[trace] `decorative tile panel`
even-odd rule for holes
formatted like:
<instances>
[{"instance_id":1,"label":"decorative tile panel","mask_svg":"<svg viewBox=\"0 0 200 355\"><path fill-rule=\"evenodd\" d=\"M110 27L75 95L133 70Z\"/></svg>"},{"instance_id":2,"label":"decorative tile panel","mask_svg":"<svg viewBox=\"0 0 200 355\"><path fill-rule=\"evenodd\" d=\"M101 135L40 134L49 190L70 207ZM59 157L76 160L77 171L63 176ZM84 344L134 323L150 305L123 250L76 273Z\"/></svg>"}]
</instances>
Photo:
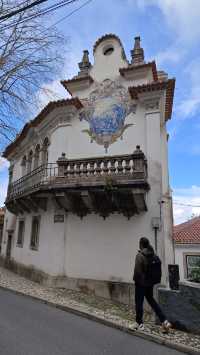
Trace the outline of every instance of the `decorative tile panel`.
<instances>
[{"instance_id":1,"label":"decorative tile panel","mask_svg":"<svg viewBox=\"0 0 200 355\"><path fill-rule=\"evenodd\" d=\"M107 153L108 148L112 143L116 142L118 138L123 138L123 132L127 129L134 124L125 124L126 117L131 113L135 113L136 109L136 105L131 102L129 95L127 91L119 82L115 82L108 79L105 79L101 84L97 84L95 90L90 94L89 99L85 101L85 107L81 110L80 115L80 120L86 120L89 124L89 128L82 131L84 133L88 134L92 142L94 141L98 144L104 146Z\"/></svg>"}]
</instances>

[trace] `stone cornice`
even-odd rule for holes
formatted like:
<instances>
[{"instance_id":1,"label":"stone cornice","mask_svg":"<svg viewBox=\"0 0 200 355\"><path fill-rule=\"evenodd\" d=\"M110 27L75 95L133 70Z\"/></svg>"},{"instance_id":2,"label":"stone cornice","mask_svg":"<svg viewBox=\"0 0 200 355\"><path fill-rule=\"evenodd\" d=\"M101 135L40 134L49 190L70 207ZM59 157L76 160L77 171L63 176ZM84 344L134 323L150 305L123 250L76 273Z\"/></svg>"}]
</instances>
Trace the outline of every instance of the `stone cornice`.
<instances>
[{"instance_id":1,"label":"stone cornice","mask_svg":"<svg viewBox=\"0 0 200 355\"><path fill-rule=\"evenodd\" d=\"M156 92L165 90L166 92L165 105L165 120L171 119L173 101L175 85L175 79L168 79L170 80L163 81L153 82L149 84L141 85L133 87L129 87L129 92L132 98L137 100L141 94L150 93L156 93Z\"/></svg>"},{"instance_id":2,"label":"stone cornice","mask_svg":"<svg viewBox=\"0 0 200 355\"><path fill-rule=\"evenodd\" d=\"M10 154L12 154L19 146L25 139L30 131L33 129L35 133L35 128L39 125L45 120L46 116L56 108L61 107L67 107L65 106L71 107L75 107L77 110L83 107L82 103L81 102L78 98L71 98L73 99L60 100L52 102L49 103L35 118L35 119L27 123L26 123L21 132L17 137L14 142L7 146L3 154L3 157L8 158Z\"/></svg>"},{"instance_id":3,"label":"stone cornice","mask_svg":"<svg viewBox=\"0 0 200 355\"><path fill-rule=\"evenodd\" d=\"M120 68L119 71L122 76L126 78L127 75L133 73L137 72L138 70L147 69L152 69L153 80L156 81L154 82L158 81L158 79L157 70L155 61L151 62L144 64L135 65L131 64L126 68Z\"/></svg>"},{"instance_id":4,"label":"stone cornice","mask_svg":"<svg viewBox=\"0 0 200 355\"><path fill-rule=\"evenodd\" d=\"M58 127L62 125L63 126L71 126L70 122L72 118L76 115L76 110L71 108L71 109L66 111L64 115L62 112L61 112L54 114L49 117L48 116L48 120L45 120L40 124L37 127L31 128L24 140L16 147L10 155L14 160L21 158L25 155L31 150L35 151L35 147L36 147L38 143L42 148L43 141L47 136L49 141L50 141L52 132ZM30 133L30 138L29 136Z\"/></svg>"},{"instance_id":5,"label":"stone cornice","mask_svg":"<svg viewBox=\"0 0 200 355\"><path fill-rule=\"evenodd\" d=\"M71 79L67 80L63 80L60 82L69 93L72 97L73 94L73 91L78 90L85 89L89 87L94 81L92 77L89 75L85 76L77 76Z\"/></svg>"}]
</instances>

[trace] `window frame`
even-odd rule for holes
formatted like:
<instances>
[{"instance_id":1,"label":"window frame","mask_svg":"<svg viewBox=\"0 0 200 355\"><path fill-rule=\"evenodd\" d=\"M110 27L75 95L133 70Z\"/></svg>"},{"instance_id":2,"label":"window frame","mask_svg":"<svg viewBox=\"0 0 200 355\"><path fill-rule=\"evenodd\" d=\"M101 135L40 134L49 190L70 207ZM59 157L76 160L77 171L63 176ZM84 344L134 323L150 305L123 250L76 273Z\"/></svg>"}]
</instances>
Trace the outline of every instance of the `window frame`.
<instances>
[{"instance_id":1,"label":"window frame","mask_svg":"<svg viewBox=\"0 0 200 355\"><path fill-rule=\"evenodd\" d=\"M188 257L199 257L200 259L200 252L185 252L184 255L184 275L186 280L189 280L189 276L188 261Z\"/></svg>"},{"instance_id":2,"label":"window frame","mask_svg":"<svg viewBox=\"0 0 200 355\"><path fill-rule=\"evenodd\" d=\"M25 220L24 218L20 218L18 224L18 228L17 239L16 246L19 247L23 248L24 243L25 227ZM23 223L23 228L22 232L21 243L19 243L19 239L20 225L22 221Z\"/></svg>"},{"instance_id":3,"label":"window frame","mask_svg":"<svg viewBox=\"0 0 200 355\"><path fill-rule=\"evenodd\" d=\"M24 155L21 161L21 177L25 176L27 172L27 159L26 155Z\"/></svg>"},{"instance_id":4,"label":"window frame","mask_svg":"<svg viewBox=\"0 0 200 355\"><path fill-rule=\"evenodd\" d=\"M30 245L30 249L32 250L36 250L36 252L39 248L39 240L40 230L41 216L39 215L34 215L35 216L32 216L31 230ZM35 238L34 236L34 239L36 239L36 243L33 244L32 241L33 241L33 232L34 234L33 226L34 220L37 220L38 222L37 234Z\"/></svg>"},{"instance_id":5,"label":"window frame","mask_svg":"<svg viewBox=\"0 0 200 355\"><path fill-rule=\"evenodd\" d=\"M33 169L33 170L37 169L40 165L40 155L41 149L40 144L37 144L35 148L34 154Z\"/></svg>"}]
</instances>

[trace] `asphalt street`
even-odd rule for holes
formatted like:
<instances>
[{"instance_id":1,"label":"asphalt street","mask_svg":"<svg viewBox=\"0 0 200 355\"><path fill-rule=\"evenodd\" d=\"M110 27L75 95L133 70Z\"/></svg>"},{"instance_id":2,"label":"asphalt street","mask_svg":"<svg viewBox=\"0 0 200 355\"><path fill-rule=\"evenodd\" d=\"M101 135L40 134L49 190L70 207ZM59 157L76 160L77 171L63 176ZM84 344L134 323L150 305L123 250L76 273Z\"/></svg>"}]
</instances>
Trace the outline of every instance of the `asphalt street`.
<instances>
[{"instance_id":1,"label":"asphalt street","mask_svg":"<svg viewBox=\"0 0 200 355\"><path fill-rule=\"evenodd\" d=\"M75 315L62 311L26 297L20 296L8 291L0 289L0 355L106 355L110 354L117 355L180 355L181 353L131 335Z\"/></svg>"}]
</instances>

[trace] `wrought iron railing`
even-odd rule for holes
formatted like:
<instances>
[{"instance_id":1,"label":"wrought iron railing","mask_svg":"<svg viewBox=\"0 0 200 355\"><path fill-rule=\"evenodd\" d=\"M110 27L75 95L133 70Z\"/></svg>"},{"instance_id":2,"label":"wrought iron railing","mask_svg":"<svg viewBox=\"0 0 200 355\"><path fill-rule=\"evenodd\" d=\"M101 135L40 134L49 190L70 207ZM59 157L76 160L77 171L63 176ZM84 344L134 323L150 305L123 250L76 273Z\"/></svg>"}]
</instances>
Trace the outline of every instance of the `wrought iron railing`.
<instances>
[{"instance_id":1,"label":"wrought iron railing","mask_svg":"<svg viewBox=\"0 0 200 355\"><path fill-rule=\"evenodd\" d=\"M144 154L138 150L139 151L131 155L122 155L106 157L101 157L82 159L66 159L64 154L56 163L49 163L41 166L9 185L8 189L7 200L9 200L31 192L38 189L42 186L53 185L57 186L61 184L67 185L68 184L76 186L87 183L95 185L104 180L111 178L115 180L121 180L136 181L134 180L146 181L147 177L147 163Z\"/></svg>"}]
</instances>

